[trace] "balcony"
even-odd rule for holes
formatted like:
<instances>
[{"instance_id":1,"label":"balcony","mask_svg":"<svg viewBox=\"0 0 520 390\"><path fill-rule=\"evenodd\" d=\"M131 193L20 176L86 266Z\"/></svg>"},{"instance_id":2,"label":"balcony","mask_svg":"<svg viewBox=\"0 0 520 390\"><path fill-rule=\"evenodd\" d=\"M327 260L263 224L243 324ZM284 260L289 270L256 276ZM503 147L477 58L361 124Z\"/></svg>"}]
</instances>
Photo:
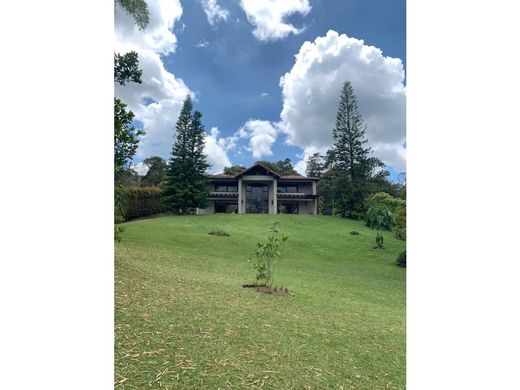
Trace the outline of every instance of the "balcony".
<instances>
[{"instance_id":1,"label":"balcony","mask_svg":"<svg viewBox=\"0 0 520 390\"><path fill-rule=\"evenodd\" d=\"M211 191L209 197L210 201L212 199L229 199L238 198L238 191Z\"/></svg>"}]
</instances>

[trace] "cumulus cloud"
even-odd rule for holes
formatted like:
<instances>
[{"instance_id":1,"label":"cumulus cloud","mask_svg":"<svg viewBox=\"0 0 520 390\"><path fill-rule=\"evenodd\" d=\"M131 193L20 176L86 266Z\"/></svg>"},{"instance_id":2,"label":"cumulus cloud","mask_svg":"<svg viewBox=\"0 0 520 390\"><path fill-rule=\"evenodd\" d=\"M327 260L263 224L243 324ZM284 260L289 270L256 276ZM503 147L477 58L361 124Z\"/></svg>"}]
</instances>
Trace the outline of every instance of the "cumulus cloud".
<instances>
[{"instance_id":1,"label":"cumulus cloud","mask_svg":"<svg viewBox=\"0 0 520 390\"><path fill-rule=\"evenodd\" d=\"M130 165L130 168L134 170L137 174L141 176L145 176L147 173L149 169L149 167L145 164L142 162L138 163L134 163Z\"/></svg>"},{"instance_id":2,"label":"cumulus cloud","mask_svg":"<svg viewBox=\"0 0 520 390\"><path fill-rule=\"evenodd\" d=\"M129 83L124 86L115 83L115 95L128 105L129 109L133 111L136 119L142 123L146 134L141 140L136 155L139 159L155 155L168 159L173 144L174 128L184 100L188 94L194 98L194 94L184 82L166 69L161 56L166 55L172 55L175 51L177 39L172 32L175 22L179 20L182 14L182 8L178 0L146 0L150 13L150 23L144 32L135 25L134 19L117 5L115 11L115 52L122 53L134 50L139 54L139 66L142 71L142 84ZM217 153L209 156L210 160L222 157L220 150L212 145L207 145L208 153ZM207 138L207 143L214 142L211 133Z\"/></svg>"},{"instance_id":3,"label":"cumulus cloud","mask_svg":"<svg viewBox=\"0 0 520 390\"><path fill-rule=\"evenodd\" d=\"M253 158L260 158L263 156L269 156L273 154L271 148L275 141L279 132L278 124L264 120L250 119L237 131L236 135L240 138L245 138L249 139L249 144L245 149L252 153Z\"/></svg>"},{"instance_id":4,"label":"cumulus cloud","mask_svg":"<svg viewBox=\"0 0 520 390\"><path fill-rule=\"evenodd\" d=\"M404 71L402 61L397 58L385 57L380 49L366 45L363 41L329 30L326 36L317 38L312 42L307 41L301 47L291 70L280 79L283 98L280 129L287 135L286 143L303 148L303 159L297 164L300 173L308 156L317 151L322 152L332 145L332 133L339 102L341 89L345 81L350 81L358 101L359 109L367 125L367 137L375 155L398 170L405 170L405 100Z\"/></svg>"},{"instance_id":5,"label":"cumulus cloud","mask_svg":"<svg viewBox=\"0 0 520 390\"><path fill-rule=\"evenodd\" d=\"M259 40L264 42L277 40L285 38L290 34L300 34L304 29L298 29L293 25L285 21L285 18L298 12L304 16L310 12L311 8L308 0L266 0L262 1L254 0L241 0L240 4L246 15L248 20L255 28L253 31L254 36Z\"/></svg>"},{"instance_id":6,"label":"cumulus cloud","mask_svg":"<svg viewBox=\"0 0 520 390\"><path fill-rule=\"evenodd\" d=\"M213 127L210 132L211 133L206 135L205 153L208 155L208 162L212 165L210 169L210 173L219 173L223 171L224 167L232 165L227 155L226 150L233 146L228 145L230 139L224 138L218 138L219 132L218 127Z\"/></svg>"},{"instance_id":7,"label":"cumulus cloud","mask_svg":"<svg viewBox=\"0 0 520 390\"><path fill-rule=\"evenodd\" d=\"M205 13L207 17L208 23L213 27L217 22L221 20L226 22L229 15L229 11L221 7L217 2L217 0L201 0L201 4Z\"/></svg>"}]
</instances>

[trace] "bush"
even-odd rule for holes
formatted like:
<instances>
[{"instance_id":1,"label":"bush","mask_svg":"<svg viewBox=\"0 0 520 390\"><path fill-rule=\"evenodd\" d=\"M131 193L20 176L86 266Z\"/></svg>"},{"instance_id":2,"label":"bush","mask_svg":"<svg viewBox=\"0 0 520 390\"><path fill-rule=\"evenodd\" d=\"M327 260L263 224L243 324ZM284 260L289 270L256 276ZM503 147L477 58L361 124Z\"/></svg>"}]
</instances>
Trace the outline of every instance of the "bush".
<instances>
[{"instance_id":1,"label":"bush","mask_svg":"<svg viewBox=\"0 0 520 390\"><path fill-rule=\"evenodd\" d=\"M374 249L384 249L383 242L384 242L384 238L382 234L381 233L377 233L376 236L375 241L376 239L376 247L375 245Z\"/></svg>"},{"instance_id":2,"label":"bush","mask_svg":"<svg viewBox=\"0 0 520 390\"><path fill-rule=\"evenodd\" d=\"M222 236L230 236L230 234L225 231L221 229L213 229L208 232L209 235Z\"/></svg>"},{"instance_id":3,"label":"bush","mask_svg":"<svg viewBox=\"0 0 520 390\"><path fill-rule=\"evenodd\" d=\"M348 211L346 216L351 219L356 220L361 220L365 219L365 213L361 211L349 210L351 211Z\"/></svg>"},{"instance_id":4,"label":"bush","mask_svg":"<svg viewBox=\"0 0 520 390\"><path fill-rule=\"evenodd\" d=\"M167 211L167 204L165 198L161 189L157 187L132 187L128 188L123 188L120 190L121 204L121 211L123 218L125 221L137 218L160 213Z\"/></svg>"},{"instance_id":5,"label":"bush","mask_svg":"<svg viewBox=\"0 0 520 390\"><path fill-rule=\"evenodd\" d=\"M360 235L360 233L356 231L351 231L350 234L353 235Z\"/></svg>"},{"instance_id":6,"label":"bush","mask_svg":"<svg viewBox=\"0 0 520 390\"><path fill-rule=\"evenodd\" d=\"M368 211L366 217L366 225L372 229L383 230L392 230L395 223L392 215L388 208L384 205L380 205L376 206L372 206Z\"/></svg>"},{"instance_id":7,"label":"bush","mask_svg":"<svg viewBox=\"0 0 520 390\"><path fill-rule=\"evenodd\" d=\"M384 192L378 192L368 197L364 200L364 204L367 209L378 206L386 206L388 210L392 213L396 212L397 210L405 205L405 201L399 198L395 198L389 194Z\"/></svg>"},{"instance_id":8,"label":"bush","mask_svg":"<svg viewBox=\"0 0 520 390\"><path fill-rule=\"evenodd\" d=\"M406 206L404 206L397 210L395 214L395 225L394 232L395 236L397 239L406 240Z\"/></svg>"},{"instance_id":9,"label":"bush","mask_svg":"<svg viewBox=\"0 0 520 390\"><path fill-rule=\"evenodd\" d=\"M396 265L406 268L406 250L405 250L399 254L396 260Z\"/></svg>"}]
</instances>

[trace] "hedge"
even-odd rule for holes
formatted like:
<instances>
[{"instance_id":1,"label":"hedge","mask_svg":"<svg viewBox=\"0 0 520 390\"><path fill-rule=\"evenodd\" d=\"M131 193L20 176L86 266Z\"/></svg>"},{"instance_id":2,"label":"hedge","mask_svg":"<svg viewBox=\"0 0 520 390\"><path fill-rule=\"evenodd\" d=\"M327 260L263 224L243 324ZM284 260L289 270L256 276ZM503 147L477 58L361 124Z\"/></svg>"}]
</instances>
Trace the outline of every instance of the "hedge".
<instances>
[{"instance_id":1,"label":"hedge","mask_svg":"<svg viewBox=\"0 0 520 390\"><path fill-rule=\"evenodd\" d=\"M122 217L126 221L137 218L160 213L167 211L167 205L161 189L157 187L125 187L120 189Z\"/></svg>"}]
</instances>

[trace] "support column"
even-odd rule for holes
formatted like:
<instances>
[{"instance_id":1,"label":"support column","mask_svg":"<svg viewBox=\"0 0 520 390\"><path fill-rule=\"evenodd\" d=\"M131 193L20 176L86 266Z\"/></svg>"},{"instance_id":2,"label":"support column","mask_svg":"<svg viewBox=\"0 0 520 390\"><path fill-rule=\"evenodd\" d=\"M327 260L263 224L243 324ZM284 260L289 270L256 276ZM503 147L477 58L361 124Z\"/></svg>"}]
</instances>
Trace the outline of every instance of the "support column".
<instances>
[{"instance_id":1,"label":"support column","mask_svg":"<svg viewBox=\"0 0 520 390\"><path fill-rule=\"evenodd\" d=\"M314 199L314 215L317 215L318 209L318 199L316 196ZM312 191L313 195L316 195L317 193L317 185L316 181L313 181L312 184Z\"/></svg>"},{"instance_id":2,"label":"support column","mask_svg":"<svg viewBox=\"0 0 520 390\"><path fill-rule=\"evenodd\" d=\"M274 209L273 210L273 214L277 214L277 178L275 177L273 181L273 205Z\"/></svg>"},{"instance_id":3,"label":"support column","mask_svg":"<svg viewBox=\"0 0 520 390\"><path fill-rule=\"evenodd\" d=\"M238 214L243 214L243 205L242 188L242 180L240 177L238 180Z\"/></svg>"}]
</instances>

